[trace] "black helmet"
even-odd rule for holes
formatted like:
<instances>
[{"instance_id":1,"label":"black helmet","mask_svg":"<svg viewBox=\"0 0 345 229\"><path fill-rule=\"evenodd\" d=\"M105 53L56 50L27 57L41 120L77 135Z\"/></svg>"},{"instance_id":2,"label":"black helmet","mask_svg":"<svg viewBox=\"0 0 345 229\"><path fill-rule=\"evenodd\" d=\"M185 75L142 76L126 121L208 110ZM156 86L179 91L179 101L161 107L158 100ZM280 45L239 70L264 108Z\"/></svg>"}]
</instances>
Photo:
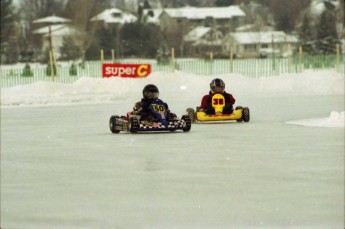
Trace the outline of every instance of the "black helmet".
<instances>
[{"instance_id":1,"label":"black helmet","mask_svg":"<svg viewBox=\"0 0 345 229\"><path fill-rule=\"evenodd\" d=\"M211 92L219 92L223 93L225 88L225 84L223 80L218 78L216 78L212 80L210 84L210 88Z\"/></svg>"},{"instance_id":2,"label":"black helmet","mask_svg":"<svg viewBox=\"0 0 345 229\"><path fill-rule=\"evenodd\" d=\"M149 84L145 86L143 90L143 97L147 99L157 99L159 95L159 91L157 87L158 86L156 86L152 84Z\"/></svg>"}]
</instances>

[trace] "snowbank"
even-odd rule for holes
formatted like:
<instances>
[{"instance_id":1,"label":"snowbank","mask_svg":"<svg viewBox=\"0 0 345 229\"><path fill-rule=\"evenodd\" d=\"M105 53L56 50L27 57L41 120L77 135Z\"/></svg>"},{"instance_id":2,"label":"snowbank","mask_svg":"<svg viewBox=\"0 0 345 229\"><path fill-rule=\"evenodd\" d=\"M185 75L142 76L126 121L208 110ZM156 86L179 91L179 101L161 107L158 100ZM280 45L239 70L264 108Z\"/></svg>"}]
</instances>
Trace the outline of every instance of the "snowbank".
<instances>
[{"instance_id":1,"label":"snowbank","mask_svg":"<svg viewBox=\"0 0 345 229\"><path fill-rule=\"evenodd\" d=\"M345 111L340 112L334 111L332 111L329 117L323 118L307 119L291 121L285 122L288 124L298 125L305 126L324 127L337 127L344 128L345 126L345 119L344 117Z\"/></svg>"}]
</instances>

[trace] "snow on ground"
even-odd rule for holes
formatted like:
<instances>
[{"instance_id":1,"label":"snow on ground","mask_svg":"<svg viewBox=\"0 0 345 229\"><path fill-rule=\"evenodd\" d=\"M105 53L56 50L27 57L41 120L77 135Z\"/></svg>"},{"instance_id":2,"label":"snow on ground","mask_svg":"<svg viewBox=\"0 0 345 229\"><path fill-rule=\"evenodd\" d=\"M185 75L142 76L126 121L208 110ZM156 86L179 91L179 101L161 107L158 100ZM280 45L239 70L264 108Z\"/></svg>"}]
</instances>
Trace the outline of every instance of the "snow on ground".
<instances>
[{"instance_id":1,"label":"snow on ground","mask_svg":"<svg viewBox=\"0 0 345 229\"><path fill-rule=\"evenodd\" d=\"M116 114L122 115L131 110L134 103L141 98L142 88L148 83L154 83L160 88L160 96L179 117L184 113L186 108L198 105L203 94L208 92L209 83L214 76L198 76L177 72L173 74L156 73L145 79L98 79L83 77L73 84L58 84L42 82L30 85L1 89L1 228L21 229L46 228L72 229L117 228L135 229L167 228L190 229L237 228L241 229L264 228L315 229L344 228L344 128L326 128L332 123L344 123L344 76L333 72L310 72L266 78L249 78L238 75L222 75L228 91L235 95L236 105L249 106L251 118L249 123L193 124L190 132L132 134L128 133L111 134L108 125L109 116ZM304 125L287 125L297 122Z\"/></svg>"},{"instance_id":2,"label":"snow on ground","mask_svg":"<svg viewBox=\"0 0 345 229\"><path fill-rule=\"evenodd\" d=\"M133 102L133 94L138 100L141 95L141 91L144 86L149 83L154 83L160 88L160 98L171 100L179 100L180 97L184 97L189 103L184 107L193 107L200 102L200 97L207 92L209 83L215 76L204 76L182 73L184 72L166 73L155 73L144 79L114 78L98 79L87 77L83 77L72 84L67 84L44 82L39 82L29 85L1 89L1 107L4 108L20 106L33 106L52 105L108 103L120 100L127 100L131 105ZM288 74L272 77L255 78L245 77L238 74L224 75L216 76L222 78L226 84L226 90L235 95L236 98L249 97L253 96L258 97L310 96L319 95L344 95L344 76L333 71L308 71L298 74ZM332 110L329 117L321 117L310 120L292 120L285 123L292 124L310 126L337 127L344 127L344 112L340 111Z\"/></svg>"},{"instance_id":3,"label":"snow on ground","mask_svg":"<svg viewBox=\"0 0 345 229\"><path fill-rule=\"evenodd\" d=\"M334 111L333 110L328 118L322 118L306 119L291 121L285 122L288 124L300 125L305 126L325 127L339 127L344 128L345 121L344 116L344 111L340 112Z\"/></svg>"}]
</instances>

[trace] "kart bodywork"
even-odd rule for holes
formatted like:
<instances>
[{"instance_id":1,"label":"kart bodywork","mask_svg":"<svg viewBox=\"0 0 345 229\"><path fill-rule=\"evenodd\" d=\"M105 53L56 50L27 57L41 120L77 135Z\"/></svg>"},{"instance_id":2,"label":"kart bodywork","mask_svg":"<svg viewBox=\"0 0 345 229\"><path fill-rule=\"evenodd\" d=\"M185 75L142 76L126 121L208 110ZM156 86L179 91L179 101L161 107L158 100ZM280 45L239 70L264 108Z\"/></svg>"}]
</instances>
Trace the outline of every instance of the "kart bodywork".
<instances>
[{"instance_id":1,"label":"kart bodywork","mask_svg":"<svg viewBox=\"0 0 345 229\"><path fill-rule=\"evenodd\" d=\"M196 107L196 111L192 108L187 108L186 113L192 122L198 122L219 121L229 121L234 120L238 122L249 122L250 118L250 112L248 107L237 106L233 111L231 114L225 114L224 115L223 110L225 106L225 100L223 95L219 94L215 94L212 98L212 106L214 110L214 114L209 114L205 111L201 109L199 108L201 107Z\"/></svg>"},{"instance_id":2,"label":"kart bodywork","mask_svg":"<svg viewBox=\"0 0 345 229\"><path fill-rule=\"evenodd\" d=\"M168 112L166 109L162 100L157 99L150 104L150 108L155 118L151 120L145 120L141 118L141 115L136 114L133 112L128 112L126 116L121 116L114 115L110 117L109 123L109 127L112 133L118 133L122 131L134 133L137 132L160 131L172 131L181 130L184 132L188 132L191 128L191 121L188 115L183 115L180 119L175 116L169 118Z\"/></svg>"}]
</instances>

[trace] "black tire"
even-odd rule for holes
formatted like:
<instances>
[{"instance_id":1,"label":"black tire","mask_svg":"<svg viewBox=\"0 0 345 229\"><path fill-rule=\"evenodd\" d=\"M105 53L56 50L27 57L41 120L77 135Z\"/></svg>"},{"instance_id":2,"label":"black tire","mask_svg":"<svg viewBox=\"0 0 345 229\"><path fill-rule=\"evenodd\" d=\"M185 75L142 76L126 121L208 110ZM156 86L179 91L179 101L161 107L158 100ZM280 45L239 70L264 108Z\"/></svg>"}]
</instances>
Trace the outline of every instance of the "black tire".
<instances>
[{"instance_id":1,"label":"black tire","mask_svg":"<svg viewBox=\"0 0 345 229\"><path fill-rule=\"evenodd\" d=\"M193 108L187 108L186 113L192 123L194 123L196 120L196 114Z\"/></svg>"},{"instance_id":2,"label":"black tire","mask_svg":"<svg viewBox=\"0 0 345 229\"><path fill-rule=\"evenodd\" d=\"M118 130L116 130L116 121L118 117L119 119L119 116L111 116L109 122L109 127L111 131L111 132L115 134L121 132Z\"/></svg>"},{"instance_id":3,"label":"black tire","mask_svg":"<svg viewBox=\"0 0 345 229\"><path fill-rule=\"evenodd\" d=\"M128 128L131 133L136 133L138 131L139 127L139 122L137 118L135 117L131 117L129 120L129 126Z\"/></svg>"},{"instance_id":4,"label":"black tire","mask_svg":"<svg viewBox=\"0 0 345 229\"><path fill-rule=\"evenodd\" d=\"M243 121L245 122L249 122L250 120L250 112L248 107L244 107L242 113Z\"/></svg>"},{"instance_id":5,"label":"black tire","mask_svg":"<svg viewBox=\"0 0 345 229\"><path fill-rule=\"evenodd\" d=\"M188 115L183 115L181 119L185 121L186 125L187 126L183 128L183 131L186 132L190 131L191 127L191 120Z\"/></svg>"},{"instance_id":6,"label":"black tire","mask_svg":"<svg viewBox=\"0 0 345 229\"><path fill-rule=\"evenodd\" d=\"M238 106L234 109L237 110L242 110L242 114L241 118L236 120L238 122L243 122L243 107L242 106Z\"/></svg>"}]
</instances>

